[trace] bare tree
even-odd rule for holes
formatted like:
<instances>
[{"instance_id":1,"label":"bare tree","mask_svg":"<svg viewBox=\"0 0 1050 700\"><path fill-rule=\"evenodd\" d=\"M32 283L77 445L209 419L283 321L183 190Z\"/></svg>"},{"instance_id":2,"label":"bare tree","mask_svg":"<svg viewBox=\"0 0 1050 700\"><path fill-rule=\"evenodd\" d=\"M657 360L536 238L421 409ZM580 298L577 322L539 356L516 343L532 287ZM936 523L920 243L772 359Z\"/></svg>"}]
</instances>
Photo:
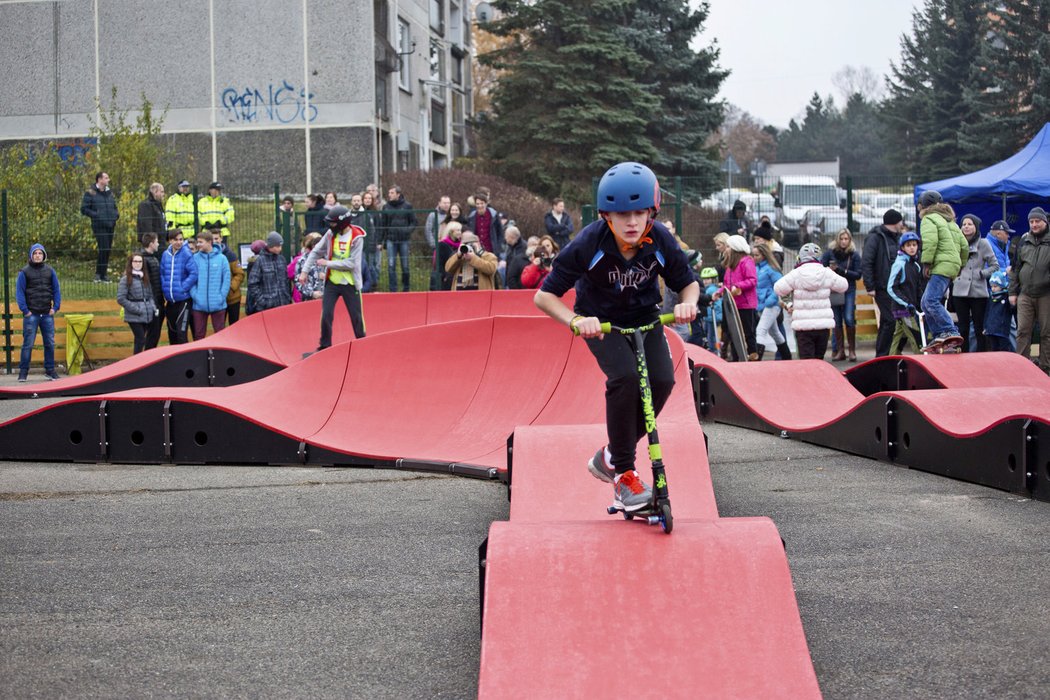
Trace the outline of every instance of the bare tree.
<instances>
[{"instance_id":1,"label":"bare tree","mask_svg":"<svg viewBox=\"0 0 1050 700\"><path fill-rule=\"evenodd\" d=\"M855 94L860 94L868 103L876 103L882 100L885 90L882 77L878 75L868 66L853 66L847 65L833 75L831 79L833 85L840 93L843 105Z\"/></svg>"}]
</instances>

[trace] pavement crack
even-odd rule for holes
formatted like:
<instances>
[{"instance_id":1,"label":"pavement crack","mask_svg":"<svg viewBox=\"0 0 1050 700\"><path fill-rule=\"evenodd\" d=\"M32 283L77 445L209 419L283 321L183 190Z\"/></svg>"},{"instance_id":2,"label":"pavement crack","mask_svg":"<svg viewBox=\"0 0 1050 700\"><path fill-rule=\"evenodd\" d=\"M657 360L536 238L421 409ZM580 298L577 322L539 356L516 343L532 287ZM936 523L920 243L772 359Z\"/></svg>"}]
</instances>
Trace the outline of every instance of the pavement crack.
<instances>
[{"instance_id":1,"label":"pavement crack","mask_svg":"<svg viewBox=\"0 0 1050 700\"><path fill-rule=\"evenodd\" d=\"M83 497L118 496L132 496L150 494L158 494L245 490L313 487L322 486L354 486L378 484L399 483L412 481L448 478L444 475L426 474L416 474L397 477L374 479L359 481L342 481L308 480L296 482L259 484L247 484L223 486L209 486L174 488L152 488L148 487L129 489L65 491L43 492L0 492L0 502L16 502L38 500L50 500Z\"/></svg>"}]
</instances>

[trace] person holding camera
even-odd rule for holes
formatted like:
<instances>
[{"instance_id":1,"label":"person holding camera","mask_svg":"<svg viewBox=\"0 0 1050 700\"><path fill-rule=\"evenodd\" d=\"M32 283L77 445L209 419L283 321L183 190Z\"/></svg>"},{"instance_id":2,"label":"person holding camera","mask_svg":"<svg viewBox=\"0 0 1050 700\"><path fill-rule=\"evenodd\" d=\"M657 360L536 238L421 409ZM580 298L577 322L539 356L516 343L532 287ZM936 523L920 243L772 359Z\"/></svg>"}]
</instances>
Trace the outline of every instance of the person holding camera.
<instances>
[{"instance_id":1,"label":"person holding camera","mask_svg":"<svg viewBox=\"0 0 1050 700\"><path fill-rule=\"evenodd\" d=\"M445 271L452 276L452 290L491 290L495 288L494 280L499 260L495 254L484 249L477 235L469 230L462 232L458 251L445 262Z\"/></svg>"},{"instance_id":2,"label":"person holding camera","mask_svg":"<svg viewBox=\"0 0 1050 700\"><path fill-rule=\"evenodd\" d=\"M551 270L555 258L561 249L551 236L545 235L540 238L539 244L532 253L532 262L521 272L521 288L536 289L542 285L544 280Z\"/></svg>"}]
</instances>

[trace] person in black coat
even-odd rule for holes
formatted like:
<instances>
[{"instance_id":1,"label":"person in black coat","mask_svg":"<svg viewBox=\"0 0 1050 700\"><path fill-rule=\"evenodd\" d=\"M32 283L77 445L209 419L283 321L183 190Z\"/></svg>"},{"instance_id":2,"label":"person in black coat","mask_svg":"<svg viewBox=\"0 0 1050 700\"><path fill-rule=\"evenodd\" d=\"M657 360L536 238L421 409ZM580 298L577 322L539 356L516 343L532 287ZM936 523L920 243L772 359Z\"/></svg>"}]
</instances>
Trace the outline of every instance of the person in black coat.
<instances>
[{"instance_id":1,"label":"person in black coat","mask_svg":"<svg viewBox=\"0 0 1050 700\"><path fill-rule=\"evenodd\" d=\"M892 300L886 291L893 263L896 258L899 246L899 238L905 227L902 214L891 208L884 215L882 225L874 227L867 235L864 244L861 264L863 281L868 294L873 298L879 310L879 324L876 340L876 357L889 355L896 323L893 314Z\"/></svg>"},{"instance_id":2,"label":"person in black coat","mask_svg":"<svg viewBox=\"0 0 1050 700\"><path fill-rule=\"evenodd\" d=\"M310 194L306 196L307 209L304 215L304 223L305 233L317 232L318 233L324 233L328 230L324 221L327 211L324 206L324 196L317 194Z\"/></svg>"},{"instance_id":3,"label":"person in black coat","mask_svg":"<svg viewBox=\"0 0 1050 700\"><path fill-rule=\"evenodd\" d=\"M164 206L165 193L163 184L154 182L150 187L146 198L138 206L136 231L139 239L146 233L153 233L159 236L166 233L167 227Z\"/></svg>"},{"instance_id":4,"label":"person in black coat","mask_svg":"<svg viewBox=\"0 0 1050 700\"><path fill-rule=\"evenodd\" d=\"M545 216L545 227L548 233L554 240L558 244L559 248L565 248L569 243L574 230L571 216L565 212L565 206L563 198L555 198L552 202L552 208Z\"/></svg>"},{"instance_id":5,"label":"person in black coat","mask_svg":"<svg viewBox=\"0 0 1050 700\"><path fill-rule=\"evenodd\" d=\"M162 289L160 262L158 254L159 246L159 239L157 233L147 232L141 235L140 240L143 247L138 251L143 257L145 270L150 283L157 312L147 327L144 349L148 350L157 347L160 337L165 306L165 300Z\"/></svg>"},{"instance_id":6,"label":"person in black coat","mask_svg":"<svg viewBox=\"0 0 1050 700\"><path fill-rule=\"evenodd\" d=\"M111 252L116 222L119 218L119 212L113 192L109 186L110 178L107 172L98 172L95 178L95 183L83 195L80 212L91 220L92 230L97 242L97 256L95 278L95 282L105 282L108 272L108 263Z\"/></svg>"},{"instance_id":7,"label":"person in black coat","mask_svg":"<svg viewBox=\"0 0 1050 700\"><path fill-rule=\"evenodd\" d=\"M508 226L504 234L506 260L505 261L505 285L507 289L522 289L521 274L530 261L526 254L526 245L517 226Z\"/></svg>"}]
</instances>

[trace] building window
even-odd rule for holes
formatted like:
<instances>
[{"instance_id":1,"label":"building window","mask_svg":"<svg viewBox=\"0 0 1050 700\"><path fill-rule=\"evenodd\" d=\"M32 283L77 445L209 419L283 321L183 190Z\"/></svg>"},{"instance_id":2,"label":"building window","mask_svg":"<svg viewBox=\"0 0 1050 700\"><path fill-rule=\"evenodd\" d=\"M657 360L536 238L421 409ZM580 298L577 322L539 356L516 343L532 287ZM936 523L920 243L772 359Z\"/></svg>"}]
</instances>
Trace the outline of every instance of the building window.
<instances>
[{"instance_id":1,"label":"building window","mask_svg":"<svg viewBox=\"0 0 1050 700\"><path fill-rule=\"evenodd\" d=\"M457 85L462 86L463 84L463 58L454 51L452 58L452 82Z\"/></svg>"},{"instance_id":2,"label":"building window","mask_svg":"<svg viewBox=\"0 0 1050 700\"><path fill-rule=\"evenodd\" d=\"M444 16L444 0L430 0L430 27L438 34L443 36L445 31Z\"/></svg>"},{"instance_id":3,"label":"building window","mask_svg":"<svg viewBox=\"0 0 1050 700\"><path fill-rule=\"evenodd\" d=\"M411 63L410 56L413 51L410 26L407 21L399 17L398 20L398 50L400 57L399 85L401 89L411 92Z\"/></svg>"},{"instance_id":4,"label":"building window","mask_svg":"<svg viewBox=\"0 0 1050 700\"><path fill-rule=\"evenodd\" d=\"M430 44L429 62L430 72L430 80L438 84L434 88L433 92L436 98L443 102L445 101L445 92L446 72L445 53L439 40L435 39L431 39Z\"/></svg>"},{"instance_id":5,"label":"building window","mask_svg":"<svg viewBox=\"0 0 1050 700\"><path fill-rule=\"evenodd\" d=\"M430 137L431 141L437 144L444 145L447 143L446 118L445 106L437 101L432 99L430 121L431 130Z\"/></svg>"}]
</instances>

